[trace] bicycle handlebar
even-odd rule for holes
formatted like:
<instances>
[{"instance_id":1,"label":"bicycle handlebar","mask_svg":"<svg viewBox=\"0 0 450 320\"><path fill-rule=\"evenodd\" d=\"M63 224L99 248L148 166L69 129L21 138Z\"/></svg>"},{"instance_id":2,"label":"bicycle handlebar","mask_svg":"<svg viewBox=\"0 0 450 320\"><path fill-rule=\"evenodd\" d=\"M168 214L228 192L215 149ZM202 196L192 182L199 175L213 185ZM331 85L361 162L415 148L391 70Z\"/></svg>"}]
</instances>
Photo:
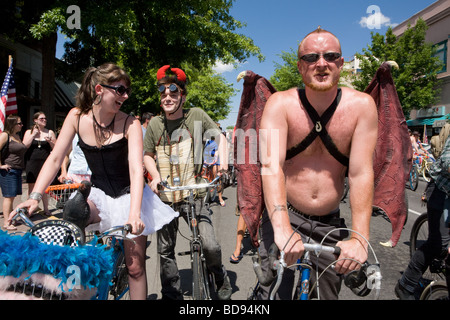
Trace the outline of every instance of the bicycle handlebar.
<instances>
[{"instance_id":1,"label":"bicycle handlebar","mask_svg":"<svg viewBox=\"0 0 450 320\"><path fill-rule=\"evenodd\" d=\"M130 241L134 243L136 242L133 239L127 238L127 235L132 232L132 228L131 224L124 224L126 225L121 225L112 227L106 230L99 235L98 236L99 240L108 237L115 237L124 240ZM121 232L121 234L116 234L116 232Z\"/></svg>"},{"instance_id":2,"label":"bicycle handlebar","mask_svg":"<svg viewBox=\"0 0 450 320\"><path fill-rule=\"evenodd\" d=\"M132 232L132 227L129 223L121 226L115 226L103 232L99 235L99 238L102 238L110 236L118 237L129 240L135 242L131 239L126 238L127 234ZM28 210L24 208L18 208L15 213L11 220L11 221L15 221L19 219L21 219L27 226L31 228L35 226L34 222L30 220L27 214ZM121 235L113 234L110 233L119 232L117 231L121 231L122 233Z\"/></svg>"},{"instance_id":3,"label":"bicycle handlebar","mask_svg":"<svg viewBox=\"0 0 450 320\"><path fill-rule=\"evenodd\" d=\"M269 261L269 265L272 272L265 273L263 272L259 263L258 258L254 257L252 258L254 271L257 276L258 280L262 285L267 286L271 284L275 279L277 274L284 272L282 271L286 266L284 259L284 251L280 251L274 242L269 248L268 253ZM332 253L338 256L340 255L340 247L324 246L320 244L316 244L304 243L304 247L305 251L323 252L327 252ZM281 255L280 259L278 259L278 255Z\"/></svg>"},{"instance_id":4,"label":"bicycle handlebar","mask_svg":"<svg viewBox=\"0 0 450 320\"><path fill-rule=\"evenodd\" d=\"M345 274L344 283L354 294L362 297L368 295L374 288L376 293L376 298L378 298L380 290L378 285L382 278L381 275L378 261L374 264L371 265L366 261L359 270L352 271L347 276ZM266 286L271 285L276 278L278 279L269 298L272 300L281 283L284 271L287 266L284 260L284 251L280 251L274 242L269 248L268 253L270 270L266 273L263 272L257 258L253 256L253 268L260 284ZM332 253L339 257L341 251L340 247L324 246L320 244L316 244L304 243L304 247L305 251L313 251L317 253L324 252ZM280 259L278 259L278 255L280 255Z\"/></svg>"},{"instance_id":5,"label":"bicycle handlebar","mask_svg":"<svg viewBox=\"0 0 450 320\"><path fill-rule=\"evenodd\" d=\"M20 220L19 219L23 221L27 226L31 228L35 225L34 222L29 219L28 214L28 210L24 208L19 208L15 210L17 211L11 219L12 223L14 221Z\"/></svg>"},{"instance_id":6,"label":"bicycle handlebar","mask_svg":"<svg viewBox=\"0 0 450 320\"><path fill-rule=\"evenodd\" d=\"M210 187L215 186L215 183L220 179L221 175L217 175L214 180L208 183L197 184L193 185L177 186L170 186L166 180L160 182L160 185L169 190L160 190L163 192L172 192L176 191L189 190L202 189Z\"/></svg>"}]
</instances>

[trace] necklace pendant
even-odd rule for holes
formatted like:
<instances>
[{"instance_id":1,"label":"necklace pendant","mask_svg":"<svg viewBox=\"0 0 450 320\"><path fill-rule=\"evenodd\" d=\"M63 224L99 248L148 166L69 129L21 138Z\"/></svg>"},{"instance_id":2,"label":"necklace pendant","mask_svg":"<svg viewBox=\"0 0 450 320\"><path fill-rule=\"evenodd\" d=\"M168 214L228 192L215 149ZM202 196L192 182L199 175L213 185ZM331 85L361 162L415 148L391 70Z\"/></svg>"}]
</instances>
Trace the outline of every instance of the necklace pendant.
<instances>
[{"instance_id":1,"label":"necklace pendant","mask_svg":"<svg viewBox=\"0 0 450 320\"><path fill-rule=\"evenodd\" d=\"M316 132L318 132L318 133L322 131L322 126L320 122L321 121L317 121L315 127Z\"/></svg>"}]
</instances>

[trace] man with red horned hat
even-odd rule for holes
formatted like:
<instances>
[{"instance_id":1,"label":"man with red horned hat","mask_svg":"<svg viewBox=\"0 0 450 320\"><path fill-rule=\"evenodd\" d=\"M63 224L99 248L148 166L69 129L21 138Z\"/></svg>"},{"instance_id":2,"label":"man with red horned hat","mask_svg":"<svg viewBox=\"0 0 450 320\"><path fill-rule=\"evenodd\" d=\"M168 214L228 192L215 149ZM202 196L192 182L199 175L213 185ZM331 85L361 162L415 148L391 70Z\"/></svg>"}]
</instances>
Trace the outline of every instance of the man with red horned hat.
<instances>
[{"instance_id":1,"label":"man with red horned hat","mask_svg":"<svg viewBox=\"0 0 450 320\"><path fill-rule=\"evenodd\" d=\"M161 178L168 179L169 185L188 185L195 184L196 178L200 174L203 162L203 141L214 136L216 141L220 141L219 148L219 154L225 151L220 148L226 145L214 121L200 108L183 109L186 97L186 75L180 68L171 68L167 65L160 68L157 73L157 86L160 93L163 115L153 117L148 126L144 141L144 164L153 179L150 185L151 189L160 196L164 203L168 203L183 216L181 204L188 195L187 191L181 192L159 192L158 188ZM198 227L202 239L205 258L208 268L215 276L218 298L222 300L230 299L232 291L227 273L222 263L222 257L221 248L215 237L210 211L204 204L202 199L195 199L195 210L199 211ZM157 248L160 258L160 273L163 299L183 299L180 283L180 277L174 253L178 228L178 218L167 224L157 234ZM221 161L221 169L227 168L228 164ZM172 74L168 74L169 68Z\"/></svg>"}]
</instances>

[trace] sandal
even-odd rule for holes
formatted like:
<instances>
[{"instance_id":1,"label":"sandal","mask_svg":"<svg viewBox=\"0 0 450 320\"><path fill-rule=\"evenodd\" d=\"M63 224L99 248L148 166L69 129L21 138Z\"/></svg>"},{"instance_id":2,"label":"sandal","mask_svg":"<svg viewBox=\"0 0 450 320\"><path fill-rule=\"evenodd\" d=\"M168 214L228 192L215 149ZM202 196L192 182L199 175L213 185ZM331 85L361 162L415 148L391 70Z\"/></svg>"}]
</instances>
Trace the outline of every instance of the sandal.
<instances>
[{"instance_id":1,"label":"sandal","mask_svg":"<svg viewBox=\"0 0 450 320\"><path fill-rule=\"evenodd\" d=\"M229 260L230 260L231 263L236 264L240 262L243 257L243 254L239 254L237 257L233 254L235 253L233 253Z\"/></svg>"},{"instance_id":2,"label":"sandal","mask_svg":"<svg viewBox=\"0 0 450 320\"><path fill-rule=\"evenodd\" d=\"M49 211L43 211L41 214L46 217L51 217L54 215Z\"/></svg>"},{"instance_id":3,"label":"sandal","mask_svg":"<svg viewBox=\"0 0 450 320\"><path fill-rule=\"evenodd\" d=\"M38 210L31 215L32 216L36 215L34 214L39 214L44 217L50 217L54 215L49 211L45 211L42 209L40 209Z\"/></svg>"}]
</instances>

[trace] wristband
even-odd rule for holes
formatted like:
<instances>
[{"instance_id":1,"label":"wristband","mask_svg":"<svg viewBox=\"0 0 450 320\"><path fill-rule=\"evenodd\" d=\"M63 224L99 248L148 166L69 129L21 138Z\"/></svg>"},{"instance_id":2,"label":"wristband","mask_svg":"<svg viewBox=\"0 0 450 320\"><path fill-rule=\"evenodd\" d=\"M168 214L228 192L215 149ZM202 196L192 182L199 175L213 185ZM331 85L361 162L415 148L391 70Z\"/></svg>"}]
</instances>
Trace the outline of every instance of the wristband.
<instances>
[{"instance_id":1,"label":"wristband","mask_svg":"<svg viewBox=\"0 0 450 320\"><path fill-rule=\"evenodd\" d=\"M28 199L31 199L39 201L42 199L42 194L37 192L31 192Z\"/></svg>"}]
</instances>

